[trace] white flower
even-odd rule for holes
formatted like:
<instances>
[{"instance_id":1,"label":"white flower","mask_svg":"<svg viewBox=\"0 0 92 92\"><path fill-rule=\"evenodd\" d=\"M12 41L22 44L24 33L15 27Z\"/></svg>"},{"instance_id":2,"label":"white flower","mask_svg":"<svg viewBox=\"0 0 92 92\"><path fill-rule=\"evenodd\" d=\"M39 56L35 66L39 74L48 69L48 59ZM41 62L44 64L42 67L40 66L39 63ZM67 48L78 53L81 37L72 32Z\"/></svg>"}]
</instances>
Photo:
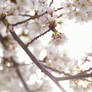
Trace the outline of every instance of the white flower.
<instances>
[{"instance_id":1,"label":"white flower","mask_svg":"<svg viewBox=\"0 0 92 92\"><path fill-rule=\"evenodd\" d=\"M64 33L59 33L57 34L53 35L55 34L52 35L53 39L52 42L53 44L58 46L63 44L67 39Z\"/></svg>"},{"instance_id":2,"label":"white flower","mask_svg":"<svg viewBox=\"0 0 92 92\"><path fill-rule=\"evenodd\" d=\"M77 22L78 21L90 21L88 20L92 19L92 10L91 12L92 8L92 1L90 0L70 0L72 1L68 0L68 3L67 1L63 4L66 4L64 6L64 10L63 10L65 15L69 16L67 17L70 18L75 18Z\"/></svg>"},{"instance_id":3,"label":"white flower","mask_svg":"<svg viewBox=\"0 0 92 92\"><path fill-rule=\"evenodd\" d=\"M12 9L13 10L15 7L15 5L8 0L6 1L7 0L4 0L0 1L0 14L5 13L6 15L9 11L10 13Z\"/></svg>"}]
</instances>

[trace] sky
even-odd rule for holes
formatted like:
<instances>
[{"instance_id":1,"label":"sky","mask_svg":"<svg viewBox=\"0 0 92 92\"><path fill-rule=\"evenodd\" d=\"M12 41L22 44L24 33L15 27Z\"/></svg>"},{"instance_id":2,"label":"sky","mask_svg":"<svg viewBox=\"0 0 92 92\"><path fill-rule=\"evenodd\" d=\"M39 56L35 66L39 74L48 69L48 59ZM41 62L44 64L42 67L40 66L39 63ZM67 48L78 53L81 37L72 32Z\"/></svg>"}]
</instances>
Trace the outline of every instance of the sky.
<instances>
[{"instance_id":1,"label":"sky","mask_svg":"<svg viewBox=\"0 0 92 92\"><path fill-rule=\"evenodd\" d=\"M71 56L71 57L76 58L80 58L83 54L84 53L88 53L86 52L91 51L92 45L92 34L91 36L92 32L91 28L92 22L85 23L81 24L82 23L76 23L72 21L70 21L70 23L66 25L65 26L63 30L64 30L64 32L68 39L68 42L66 46Z\"/></svg>"}]
</instances>

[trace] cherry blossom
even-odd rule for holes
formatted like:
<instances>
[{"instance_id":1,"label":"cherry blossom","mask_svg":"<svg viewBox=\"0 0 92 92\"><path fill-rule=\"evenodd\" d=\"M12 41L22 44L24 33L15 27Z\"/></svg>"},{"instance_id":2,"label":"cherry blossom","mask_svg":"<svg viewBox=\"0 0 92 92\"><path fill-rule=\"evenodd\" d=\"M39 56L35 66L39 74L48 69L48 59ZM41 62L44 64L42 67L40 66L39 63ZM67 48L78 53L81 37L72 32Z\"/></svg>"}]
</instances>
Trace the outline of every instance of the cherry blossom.
<instances>
[{"instance_id":1,"label":"cherry blossom","mask_svg":"<svg viewBox=\"0 0 92 92\"><path fill-rule=\"evenodd\" d=\"M68 48L69 45L73 47L70 42L69 44L70 38L67 36L70 34L68 34L71 30L68 29L67 24L70 23L72 29L73 25L71 21L73 21L78 23L82 22L81 23L92 21L92 1L90 0L1 0L0 3L0 84L0 92L57 92L69 92L71 89L71 92L91 92L92 88L92 66L91 68L92 62L92 50L86 52L86 49L81 56L79 53L80 57L79 59L77 56L71 59L70 50L75 50L72 48L73 49ZM80 44L76 44L73 46L81 47ZM80 40L79 35L75 41ZM66 27L67 31L64 31ZM79 51L81 51L81 52L85 49ZM74 31L76 34L75 30Z\"/></svg>"}]
</instances>

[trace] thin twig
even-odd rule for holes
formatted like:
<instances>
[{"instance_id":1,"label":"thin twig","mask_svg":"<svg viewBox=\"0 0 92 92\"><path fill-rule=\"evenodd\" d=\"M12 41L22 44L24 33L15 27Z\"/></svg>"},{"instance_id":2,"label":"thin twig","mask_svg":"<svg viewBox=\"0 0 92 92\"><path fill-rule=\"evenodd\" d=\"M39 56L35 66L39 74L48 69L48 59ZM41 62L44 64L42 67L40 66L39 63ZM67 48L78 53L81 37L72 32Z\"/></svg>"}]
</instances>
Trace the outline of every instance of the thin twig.
<instances>
[{"instance_id":1,"label":"thin twig","mask_svg":"<svg viewBox=\"0 0 92 92\"><path fill-rule=\"evenodd\" d=\"M80 79L85 78L92 77L92 73L88 74L84 74L80 75L79 74L71 76L65 77L58 77L57 79L58 81L67 80Z\"/></svg>"},{"instance_id":2,"label":"thin twig","mask_svg":"<svg viewBox=\"0 0 92 92\"><path fill-rule=\"evenodd\" d=\"M91 80L86 79L82 78L82 80L89 82L92 82Z\"/></svg>"},{"instance_id":3,"label":"thin twig","mask_svg":"<svg viewBox=\"0 0 92 92\"><path fill-rule=\"evenodd\" d=\"M4 47L4 43L2 35L0 33L0 41Z\"/></svg>"},{"instance_id":4,"label":"thin twig","mask_svg":"<svg viewBox=\"0 0 92 92\"><path fill-rule=\"evenodd\" d=\"M86 74L86 73L91 71L92 69L92 68L90 68L78 74Z\"/></svg>"},{"instance_id":5,"label":"thin twig","mask_svg":"<svg viewBox=\"0 0 92 92\"><path fill-rule=\"evenodd\" d=\"M50 31L50 29L48 29L48 30L41 34L35 37L29 42L28 42L26 46L28 47L30 43L31 44L32 43L39 38L44 35Z\"/></svg>"},{"instance_id":6,"label":"thin twig","mask_svg":"<svg viewBox=\"0 0 92 92\"><path fill-rule=\"evenodd\" d=\"M49 7L51 7L51 5L52 5L54 0L51 0Z\"/></svg>"},{"instance_id":7,"label":"thin twig","mask_svg":"<svg viewBox=\"0 0 92 92\"><path fill-rule=\"evenodd\" d=\"M56 12L59 10L62 10L63 8L64 7L59 7L61 8L57 8L57 9L53 11Z\"/></svg>"},{"instance_id":8,"label":"thin twig","mask_svg":"<svg viewBox=\"0 0 92 92\"><path fill-rule=\"evenodd\" d=\"M63 72L65 71L60 71L56 69L53 68L41 63L44 67L57 73L61 73L67 76L73 76L68 73Z\"/></svg>"},{"instance_id":9,"label":"thin twig","mask_svg":"<svg viewBox=\"0 0 92 92\"><path fill-rule=\"evenodd\" d=\"M46 14L48 12L44 12L43 14L33 16L29 15L26 15L26 16L30 17L29 18L23 21L18 22L14 24L11 25L14 26L15 26L28 22L29 20L38 18ZM22 16L23 16L23 15L22 14ZM24 15L24 16L25 16L25 15Z\"/></svg>"}]
</instances>

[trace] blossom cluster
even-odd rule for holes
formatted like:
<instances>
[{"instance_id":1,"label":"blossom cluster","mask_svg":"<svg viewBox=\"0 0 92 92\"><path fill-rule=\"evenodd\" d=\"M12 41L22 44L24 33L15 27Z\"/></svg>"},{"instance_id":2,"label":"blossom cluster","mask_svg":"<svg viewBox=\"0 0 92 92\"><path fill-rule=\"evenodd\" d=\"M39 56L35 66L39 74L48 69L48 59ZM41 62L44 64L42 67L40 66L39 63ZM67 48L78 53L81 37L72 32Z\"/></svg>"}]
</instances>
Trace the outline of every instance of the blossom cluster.
<instances>
[{"instance_id":1,"label":"blossom cluster","mask_svg":"<svg viewBox=\"0 0 92 92\"><path fill-rule=\"evenodd\" d=\"M11 0L1 0L0 3L0 15L3 14L5 14L13 12L14 8L15 10L15 5L14 4L9 1Z\"/></svg>"},{"instance_id":2,"label":"blossom cluster","mask_svg":"<svg viewBox=\"0 0 92 92\"><path fill-rule=\"evenodd\" d=\"M26 44L31 41L36 37L45 32L48 30L50 30L47 34L43 35L28 45L29 50L36 56L39 61L49 67L72 74L74 74L82 72L83 70L80 65L79 65L77 60L71 60L71 59L68 55L66 49L65 51L66 42L69 40L63 31L62 28L64 24L66 16L70 19L71 19L75 18L77 22L82 21L88 21L92 19L92 10L91 12L92 6L92 2L91 0L1 0L0 3L0 16L4 14L5 14L9 23L14 24L19 23L19 25L15 26L14 29L19 38ZM4 24L0 21L0 48L2 49L0 56L0 81L1 83L0 88L0 92L6 91L9 92L26 92L22 84L19 79L18 75L16 74L16 70L13 66L11 62L10 58L13 57L15 61L19 64L19 68L24 79L28 86L32 91L33 92L54 92L53 89L54 89L52 81L51 81L37 68L21 48L14 40L11 35L8 31ZM91 92L88 90L91 89L92 83L86 82L88 81L81 80L75 81L77 80L72 80L72 84L70 83L71 81L66 82L69 86L68 88L72 89L72 91L70 92L84 92L84 88L85 88L87 92ZM35 16L36 17L36 18L35 18L20 25L20 22L25 20L31 16L31 17ZM57 4L54 1L58 3L60 3L60 7L56 8ZM85 64L86 60L88 61L89 57L82 61L85 61L85 62L80 61ZM57 75L62 76L62 74L58 74L52 72L53 74L57 76ZM66 84L61 83L64 88ZM67 92L68 92L67 88L66 87ZM36 16L40 16L38 17L37 17ZM8 83L11 82L10 84Z\"/></svg>"},{"instance_id":3,"label":"blossom cluster","mask_svg":"<svg viewBox=\"0 0 92 92\"><path fill-rule=\"evenodd\" d=\"M62 5L64 8L64 15L65 13L68 17L69 18L71 19L74 18L77 20L75 21L88 21L92 19L92 10L91 12L92 8L92 1L90 0L65 0L64 4L63 2Z\"/></svg>"}]
</instances>

